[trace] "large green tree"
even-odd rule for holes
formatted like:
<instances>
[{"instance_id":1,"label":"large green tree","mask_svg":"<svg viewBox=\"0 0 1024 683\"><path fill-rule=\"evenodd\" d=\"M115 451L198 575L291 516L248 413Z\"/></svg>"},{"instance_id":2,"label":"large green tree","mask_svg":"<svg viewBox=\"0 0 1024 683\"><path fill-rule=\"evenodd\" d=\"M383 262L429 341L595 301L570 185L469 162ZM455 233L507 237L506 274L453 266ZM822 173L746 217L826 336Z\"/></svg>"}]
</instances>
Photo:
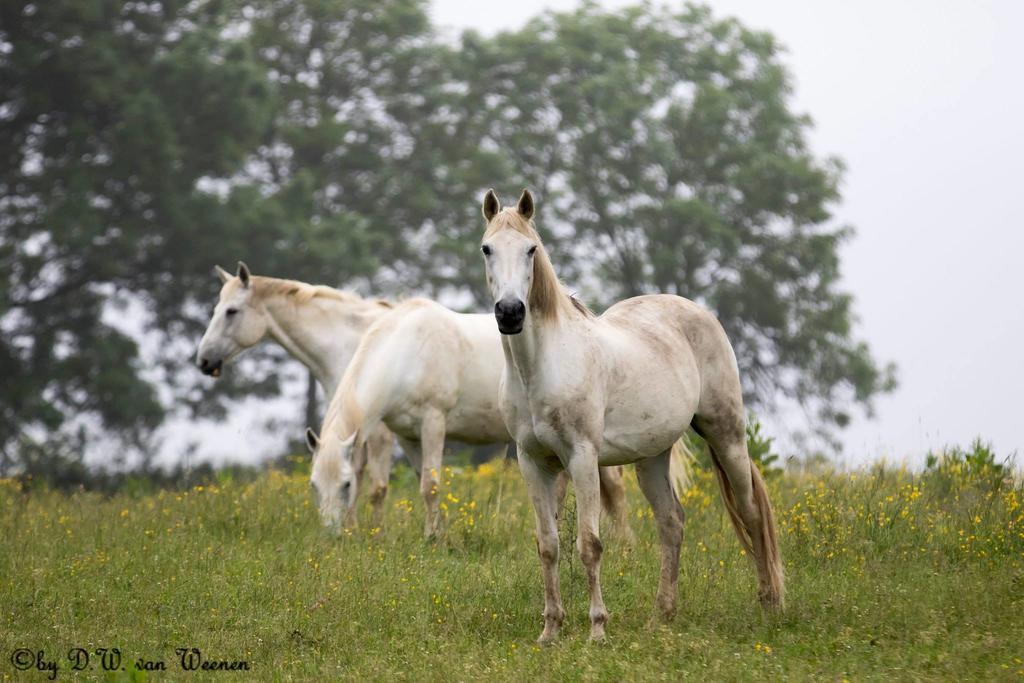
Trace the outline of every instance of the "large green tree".
<instances>
[{"instance_id":1,"label":"large green tree","mask_svg":"<svg viewBox=\"0 0 1024 683\"><path fill-rule=\"evenodd\" d=\"M487 37L467 32L453 66L454 80L465 94L460 133L502 158L491 166L500 174L478 178L479 187L491 183L513 195L521 177L540 194L540 222L565 280L599 306L648 291L676 293L703 302L717 313L735 345L750 402L763 409L789 398L814 411L816 425L826 430L845 423L853 403L870 408L870 398L893 386L893 369L880 366L853 330L852 298L839 287L839 247L852 231L833 222L831 211L838 199L842 165L836 158L817 158L806 145L810 119L792 110L790 80L773 37L746 29L737 20L716 20L706 8L658 9L646 4L610 13L589 2L573 13L543 15L519 30ZM477 219L453 224L444 246L465 263L466 284L482 298Z\"/></svg>"},{"instance_id":2,"label":"large green tree","mask_svg":"<svg viewBox=\"0 0 1024 683\"><path fill-rule=\"evenodd\" d=\"M266 81L241 43L223 36L228 17L223 4L169 0L140 3L100 0L69 2L29 2L13 0L0 4L0 281L2 292L0 355L0 448L9 457L16 446L49 441L70 429L92 431L97 426L140 448L165 411L139 363L133 323L121 324L115 302L129 298L150 309L159 292L175 289L173 252L199 213L194 188L198 178L223 174L238 166L269 119Z\"/></svg>"},{"instance_id":3,"label":"large green tree","mask_svg":"<svg viewBox=\"0 0 1024 683\"><path fill-rule=\"evenodd\" d=\"M386 293L417 285L422 258L408 238L429 187L415 168L425 154L412 130L416 113L400 103L414 94L416 80L438 59L423 0L276 0L264 3L241 3L235 11L234 26L247 40L274 96L273 118L240 169L208 183L210 207L204 220L191 227L193 238L181 246L174 259L179 268L176 278L186 292L168 291L160 302L160 327L197 339L220 282L210 275L213 264L245 260L256 273L361 289L365 293ZM282 387L275 379L293 365L243 363L225 376L213 391L186 391L181 394L197 413L215 415L239 393L269 393ZM187 388L199 377L173 354L167 359L168 375ZM308 375L306 419L316 424L314 379ZM279 350L265 346L256 356L284 357Z\"/></svg>"}]
</instances>

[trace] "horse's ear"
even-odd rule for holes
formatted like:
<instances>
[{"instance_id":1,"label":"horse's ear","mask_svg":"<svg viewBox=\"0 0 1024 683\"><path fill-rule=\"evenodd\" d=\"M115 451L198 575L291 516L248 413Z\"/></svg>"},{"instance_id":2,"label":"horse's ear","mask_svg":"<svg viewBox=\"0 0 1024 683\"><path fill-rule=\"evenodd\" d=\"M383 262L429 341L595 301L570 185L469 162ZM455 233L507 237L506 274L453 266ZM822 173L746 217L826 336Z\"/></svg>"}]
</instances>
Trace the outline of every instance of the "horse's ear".
<instances>
[{"instance_id":1,"label":"horse's ear","mask_svg":"<svg viewBox=\"0 0 1024 683\"><path fill-rule=\"evenodd\" d=\"M249 287L251 274L247 265L243 262L239 260L238 265L237 276L240 280L243 286L247 288Z\"/></svg>"},{"instance_id":2,"label":"horse's ear","mask_svg":"<svg viewBox=\"0 0 1024 683\"><path fill-rule=\"evenodd\" d=\"M532 194L528 189L524 189L518 201L517 209L519 214L528 221L533 217L535 210L535 202Z\"/></svg>"},{"instance_id":3,"label":"horse's ear","mask_svg":"<svg viewBox=\"0 0 1024 683\"><path fill-rule=\"evenodd\" d=\"M319 439L315 432L310 428L307 427L305 434L306 443L311 453L315 453L319 445Z\"/></svg>"},{"instance_id":4,"label":"horse's ear","mask_svg":"<svg viewBox=\"0 0 1024 683\"><path fill-rule=\"evenodd\" d=\"M214 270L215 274L219 277L222 283L227 283L232 277L232 275L218 265L215 265Z\"/></svg>"},{"instance_id":5,"label":"horse's ear","mask_svg":"<svg viewBox=\"0 0 1024 683\"><path fill-rule=\"evenodd\" d=\"M500 203L493 189L489 189L483 200L482 207L482 212L484 217L487 222L490 222L501 209Z\"/></svg>"}]
</instances>

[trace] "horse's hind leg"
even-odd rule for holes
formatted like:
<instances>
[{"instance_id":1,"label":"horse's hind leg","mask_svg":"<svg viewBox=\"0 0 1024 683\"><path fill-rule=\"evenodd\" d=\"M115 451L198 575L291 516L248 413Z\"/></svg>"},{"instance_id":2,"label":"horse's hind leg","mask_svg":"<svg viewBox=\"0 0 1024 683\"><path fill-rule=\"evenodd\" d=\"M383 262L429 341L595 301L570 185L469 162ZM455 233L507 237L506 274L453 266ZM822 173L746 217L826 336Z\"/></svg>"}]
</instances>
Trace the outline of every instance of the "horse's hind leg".
<instances>
[{"instance_id":1,"label":"horse's hind leg","mask_svg":"<svg viewBox=\"0 0 1024 683\"><path fill-rule=\"evenodd\" d=\"M541 562L545 591L544 628L537 642L544 644L557 640L564 617L564 611L560 595L558 562L559 552L558 526L556 518L556 511L559 504L557 474L543 466L520 447L518 451L518 462L535 513L537 550Z\"/></svg>"},{"instance_id":2,"label":"horse's hind leg","mask_svg":"<svg viewBox=\"0 0 1024 683\"><path fill-rule=\"evenodd\" d=\"M777 542L774 518L763 480L755 465L748 457L743 412L732 410L709 415L698 415L693 422L694 429L708 442L716 469L726 506L741 543L752 556L758 575L760 600L764 606L781 606L783 595L782 566Z\"/></svg>"},{"instance_id":3,"label":"horse's hind leg","mask_svg":"<svg viewBox=\"0 0 1024 683\"><path fill-rule=\"evenodd\" d=\"M673 489L670 477L670 466L671 450L667 450L655 457L641 460L636 463L637 478L642 491L652 507L661 544L661 572L655 604L657 609L666 620L673 619L676 607L680 548L683 536L684 512Z\"/></svg>"},{"instance_id":4,"label":"horse's hind leg","mask_svg":"<svg viewBox=\"0 0 1024 683\"><path fill-rule=\"evenodd\" d=\"M602 505L605 513L610 520L613 533L617 539L631 546L635 543L636 537L629 523L624 478L624 468L620 466L611 466L599 468Z\"/></svg>"},{"instance_id":5,"label":"horse's hind leg","mask_svg":"<svg viewBox=\"0 0 1024 683\"><path fill-rule=\"evenodd\" d=\"M583 564L587 572L590 595L590 607L589 614L591 625L590 641L603 641L605 634L605 625L609 617L603 601L600 580L600 565L603 551L603 547L599 537L599 524L601 511L600 492L600 479L596 448L592 444L584 442L576 445L567 465L575 489L577 508L577 547Z\"/></svg>"},{"instance_id":6,"label":"horse's hind leg","mask_svg":"<svg viewBox=\"0 0 1024 683\"><path fill-rule=\"evenodd\" d=\"M420 442L422 457L422 467L420 477L420 490L423 497L425 509L425 520L424 533L427 538L432 538L437 535L440 523L438 506L439 498L439 480L444 446L445 430L445 415L438 409L427 409L422 417Z\"/></svg>"}]
</instances>

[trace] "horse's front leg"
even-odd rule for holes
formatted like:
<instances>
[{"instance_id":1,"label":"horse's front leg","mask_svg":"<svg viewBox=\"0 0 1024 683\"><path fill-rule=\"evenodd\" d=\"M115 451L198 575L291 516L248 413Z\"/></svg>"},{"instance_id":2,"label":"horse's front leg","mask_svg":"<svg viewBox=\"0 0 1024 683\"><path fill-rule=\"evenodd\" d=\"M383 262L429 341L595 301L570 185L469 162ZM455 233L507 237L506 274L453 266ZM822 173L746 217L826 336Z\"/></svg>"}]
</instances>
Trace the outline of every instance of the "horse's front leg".
<instances>
[{"instance_id":1,"label":"horse's front leg","mask_svg":"<svg viewBox=\"0 0 1024 683\"><path fill-rule=\"evenodd\" d=\"M363 490L363 485L364 475L367 464L367 452L369 448L368 442L363 448L354 453L353 464L356 482L356 492L358 497ZM354 500L345 513L344 520L344 524L347 529L355 529L359 526L358 519L358 504Z\"/></svg>"},{"instance_id":2,"label":"horse's front leg","mask_svg":"<svg viewBox=\"0 0 1024 683\"><path fill-rule=\"evenodd\" d=\"M370 498L372 509L372 526L379 529L383 523L383 508L388 489L394 445L394 437L382 423L371 434L368 441L367 469L369 474Z\"/></svg>"},{"instance_id":3,"label":"horse's front leg","mask_svg":"<svg viewBox=\"0 0 1024 683\"><path fill-rule=\"evenodd\" d=\"M428 408L422 418L420 443L422 456L422 467L420 475L420 490L425 504L425 519L424 534L428 539L436 537L440 525L438 505L439 499L439 485L446 427L445 415L438 409Z\"/></svg>"},{"instance_id":4,"label":"horse's front leg","mask_svg":"<svg viewBox=\"0 0 1024 683\"><path fill-rule=\"evenodd\" d=\"M600 478L596 446L588 442L583 442L575 445L568 464L568 469L573 482L577 504L577 549L587 573L590 596L590 607L589 614L591 625L590 641L603 641L605 634L605 625L608 619L608 614L603 601L600 583L600 566L603 548L599 536L599 524L601 511Z\"/></svg>"},{"instance_id":5,"label":"horse's front leg","mask_svg":"<svg viewBox=\"0 0 1024 683\"><path fill-rule=\"evenodd\" d=\"M518 450L518 462L535 513L537 550L541 563L545 591L544 628L537 642L547 644L556 641L565 615L561 600L559 581L559 543L556 513L558 502L557 472L548 468L527 453L520 444Z\"/></svg>"}]
</instances>

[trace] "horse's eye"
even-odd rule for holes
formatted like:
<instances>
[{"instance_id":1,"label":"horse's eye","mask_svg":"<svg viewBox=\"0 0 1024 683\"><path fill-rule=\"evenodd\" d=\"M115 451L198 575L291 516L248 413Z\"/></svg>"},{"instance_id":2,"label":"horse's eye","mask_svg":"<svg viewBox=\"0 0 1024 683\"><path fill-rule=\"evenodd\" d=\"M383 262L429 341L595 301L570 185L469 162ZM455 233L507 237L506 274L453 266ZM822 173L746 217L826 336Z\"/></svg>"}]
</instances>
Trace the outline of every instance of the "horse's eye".
<instances>
[{"instance_id":1,"label":"horse's eye","mask_svg":"<svg viewBox=\"0 0 1024 683\"><path fill-rule=\"evenodd\" d=\"M481 250L484 255L487 256L491 255L492 251L489 245L485 244L481 246Z\"/></svg>"},{"instance_id":2,"label":"horse's eye","mask_svg":"<svg viewBox=\"0 0 1024 683\"><path fill-rule=\"evenodd\" d=\"M533 256L538 248L536 247L538 246L534 245L529 248L527 252L529 256Z\"/></svg>"},{"instance_id":3,"label":"horse's eye","mask_svg":"<svg viewBox=\"0 0 1024 683\"><path fill-rule=\"evenodd\" d=\"M228 308L226 311L226 315L230 317L235 315L239 312L237 308Z\"/></svg>"}]
</instances>

